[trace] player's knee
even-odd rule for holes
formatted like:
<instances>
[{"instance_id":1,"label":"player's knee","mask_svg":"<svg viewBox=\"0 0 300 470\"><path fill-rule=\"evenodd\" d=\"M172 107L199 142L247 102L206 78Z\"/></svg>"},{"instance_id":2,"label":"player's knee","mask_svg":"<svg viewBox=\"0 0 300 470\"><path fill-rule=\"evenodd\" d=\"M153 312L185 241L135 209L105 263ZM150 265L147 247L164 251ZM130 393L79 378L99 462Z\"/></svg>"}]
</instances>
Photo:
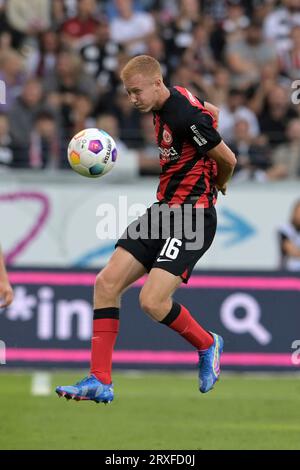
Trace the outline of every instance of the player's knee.
<instances>
[{"instance_id":1,"label":"player's knee","mask_svg":"<svg viewBox=\"0 0 300 470\"><path fill-rule=\"evenodd\" d=\"M99 295L103 298L112 299L116 297L119 293L114 280L114 278L103 270L96 276L95 285L95 292L96 296Z\"/></svg>"},{"instance_id":2,"label":"player's knee","mask_svg":"<svg viewBox=\"0 0 300 470\"><path fill-rule=\"evenodd\" d=\"M147 293L143 293L143 291L141 291L139 301L140 299L140 305L143 311L150 316L153 320L157 320L160 316L160 311L161 309L160 304L157 299L151 294Z\"/></svg>"}]
</instances>

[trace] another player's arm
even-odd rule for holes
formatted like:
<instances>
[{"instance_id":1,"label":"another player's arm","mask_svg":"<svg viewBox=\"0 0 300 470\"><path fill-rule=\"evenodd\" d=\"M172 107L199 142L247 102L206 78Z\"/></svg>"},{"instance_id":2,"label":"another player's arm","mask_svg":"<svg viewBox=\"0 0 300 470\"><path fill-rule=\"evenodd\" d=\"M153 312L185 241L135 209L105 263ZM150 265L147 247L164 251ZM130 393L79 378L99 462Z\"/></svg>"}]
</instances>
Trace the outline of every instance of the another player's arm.
<instances>
[{"instance_id":1,"label":"another player's arm","mask_svg":"<svg viewBox=\"0 0 300 470\"><path fill-rule=\"evenodd\" d=\"M6 307L7 306L12 302L13 298L13 290L10 284L7 273L4 261L4 259L0 246L0 308Z\"/></svg>"},{"instance_id":2,"label":"another player's arm","mask_svg":"<svg viewBox=\"0 0 300 470\"><path fill-rule=\"evenodd\" d=\"M235 155L225 143L223 139L217 146L207 152L208 156L216 161L217 167L216 187L224 194L226 194L227 184L230 179L232 175L237 161Z\"/></svg>"}]
</instances>

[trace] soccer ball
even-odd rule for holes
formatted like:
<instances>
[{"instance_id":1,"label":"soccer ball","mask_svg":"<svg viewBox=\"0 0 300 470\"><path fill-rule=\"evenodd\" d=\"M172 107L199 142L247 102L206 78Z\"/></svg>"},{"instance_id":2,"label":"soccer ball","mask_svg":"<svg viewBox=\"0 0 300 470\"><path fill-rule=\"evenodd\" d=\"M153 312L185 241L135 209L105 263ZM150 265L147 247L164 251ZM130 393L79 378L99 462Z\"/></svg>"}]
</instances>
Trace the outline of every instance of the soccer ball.
<instances>
[{"instance_id":1,"label":"soccer ball","mask_svg":"<svg viewBox=\"0 0 300 470\"><path fill-rule=\"evenodd\" d=\"M109 172L113 167L116 161L117 155L117 150L116 145L112 137L104 131L96 128L88 128L76 134L71 140L69 144L67 153L69 162L72 169L81 175L91 178L98 178Z\"/></svg>"}]
</instances>

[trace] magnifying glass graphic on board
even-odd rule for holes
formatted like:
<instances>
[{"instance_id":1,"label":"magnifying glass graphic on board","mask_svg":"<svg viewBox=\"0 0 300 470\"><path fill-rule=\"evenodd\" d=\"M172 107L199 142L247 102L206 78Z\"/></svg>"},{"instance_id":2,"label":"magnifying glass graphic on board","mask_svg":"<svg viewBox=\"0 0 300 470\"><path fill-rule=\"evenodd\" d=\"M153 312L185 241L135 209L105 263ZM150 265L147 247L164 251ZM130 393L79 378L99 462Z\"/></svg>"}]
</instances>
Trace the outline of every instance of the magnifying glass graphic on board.
<instances>
[{"instance_id":1,"label":"magnifying glass graphic on board","mask_svg":"<svg viewBox=\"0 0 300 470\"><path fill-rule=\"evenodd\" d=\"M229 296L222 304L220 314L222 323L228 330L238 334L243 334L247 333L254 337L259 344L266 345L272 341L272 334L264 327L260 321L261 315L261 310L257 301L250 295L243 293L237 293ZM236 312L237 309L243 309L245 313L244 317L242 318L237 317Z\"/></svg>"}]
</instances>

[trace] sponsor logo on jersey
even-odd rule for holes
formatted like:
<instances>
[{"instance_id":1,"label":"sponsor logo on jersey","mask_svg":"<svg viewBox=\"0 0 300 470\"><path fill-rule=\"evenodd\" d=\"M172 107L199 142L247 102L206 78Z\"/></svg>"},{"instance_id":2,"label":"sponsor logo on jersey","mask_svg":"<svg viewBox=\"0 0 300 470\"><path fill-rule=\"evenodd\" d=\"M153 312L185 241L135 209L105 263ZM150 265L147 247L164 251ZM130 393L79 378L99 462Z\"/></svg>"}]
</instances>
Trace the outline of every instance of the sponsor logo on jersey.
<instances>
[{"instance_id":1,"label":"sponsor logo on jersey","mask_svg":"<svg viewBox=\"0 0 300 470\"><path fill-rule=\"evenodd\" d=\"M198 130L196 126L197 125L193 125L189 127L195 135L193 136L193 140L200 146L207 144L207 141L201 134Z\"/></svg>"},{"instance_id":2,"label":"sponsor logo on jersey","mask_svg":"<svg viewBox=\"0 0 300 470\"><path fill-rule=\"evenodd\" d=\"M160 155L160 159L166 162L179 159L180 157L180 156L177 152L174 147L166 148L159 147Z\"/></svg>"}]
</instances>

